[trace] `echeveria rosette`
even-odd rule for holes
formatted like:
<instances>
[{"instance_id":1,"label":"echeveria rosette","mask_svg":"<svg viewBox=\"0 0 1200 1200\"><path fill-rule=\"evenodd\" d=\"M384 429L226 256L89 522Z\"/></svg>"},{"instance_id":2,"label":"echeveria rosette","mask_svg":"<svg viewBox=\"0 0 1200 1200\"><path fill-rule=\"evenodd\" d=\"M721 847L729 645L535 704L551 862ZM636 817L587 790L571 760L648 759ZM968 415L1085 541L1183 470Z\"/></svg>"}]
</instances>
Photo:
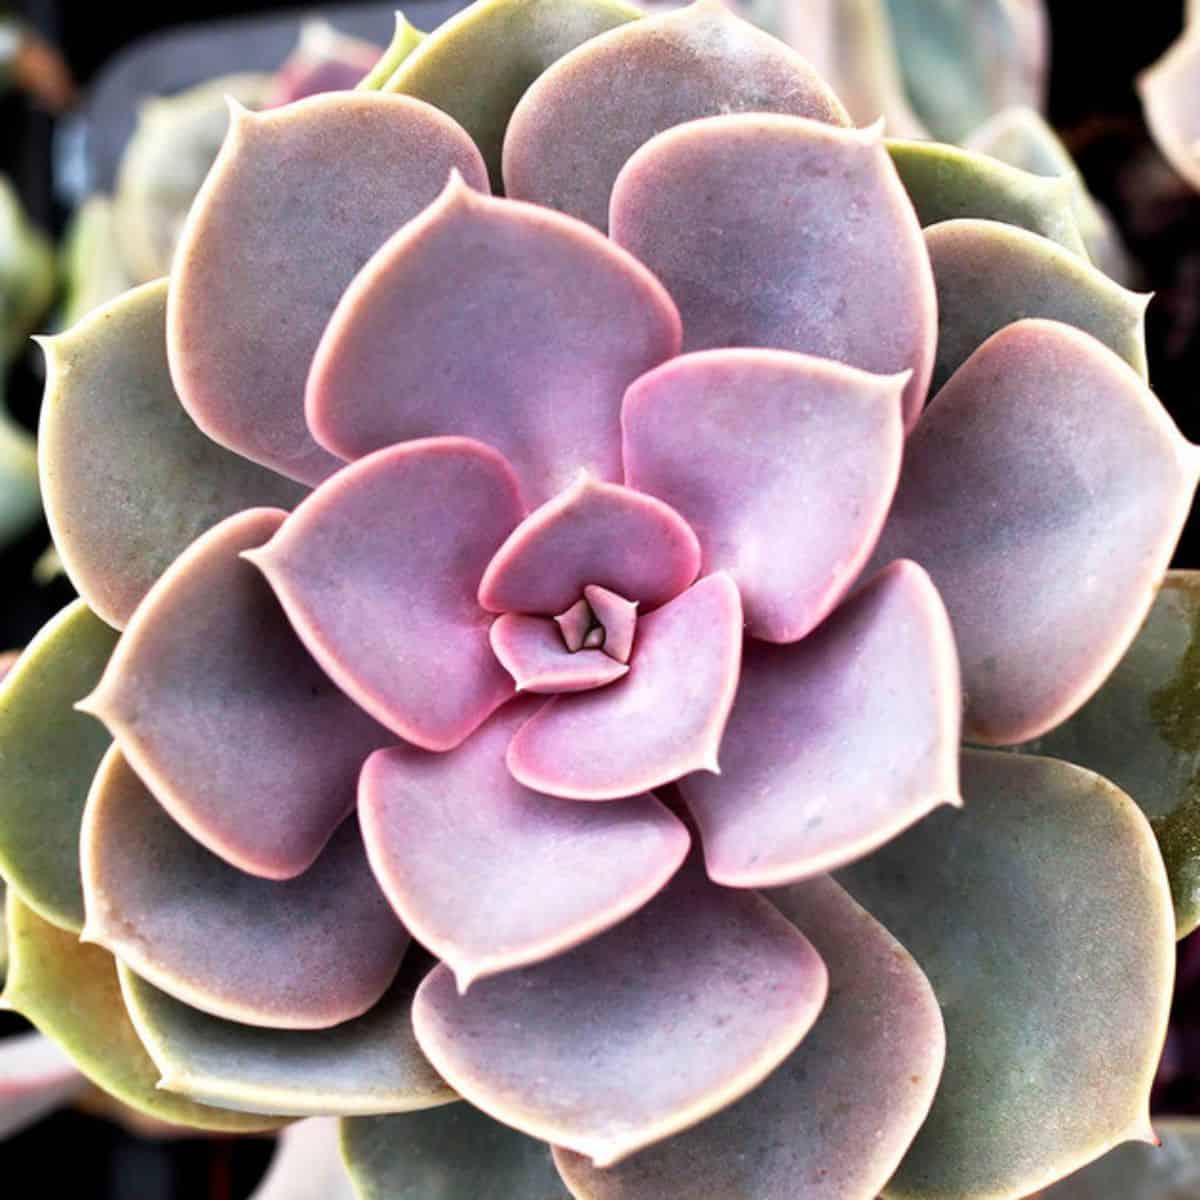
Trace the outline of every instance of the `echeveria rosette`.
<instances>
[{"instance_id":1,"label":"echeveria rosette","mask_svg":"<svg viewBox=\"0 0 1200 1200\"><path fill-rule=\"evenodd\" d=\"M810 66L712 2L640 21L613 0L483 0L407 52L385 86L236 118L187 223L170 280L135 289L53 341L40 451L51 524L80 601L43 631L0 694L0 855L16 937L7 996L128 1102L207 1127L262 1128L321 1113L343 1115L352 1174L366 1196L405 1189L436 1159L444 1197L478 1196L481 1169L513 1196L561 1191L598 1200L789 1192L852 1200L894 1195L1018 1196L1147 1131L1146 1096L1165 1026L1173 929L1167 880L1148 822L1116 787L1061 762L958 749L960 734L1000 746L1046 733L1087 700L1137 631L1181 526L1200 465L1144 385L1140 303L1065 248L997 221L1020 188L925 231L879 128L855 129ZM957 151L942 178L1019 178ZM598 125L588 116L626 65L625 108ZM85 1038L87 1020L109 1032L103 1051ZM977 288L971 307L936 302Z\"/></svg>"}]
</instances>

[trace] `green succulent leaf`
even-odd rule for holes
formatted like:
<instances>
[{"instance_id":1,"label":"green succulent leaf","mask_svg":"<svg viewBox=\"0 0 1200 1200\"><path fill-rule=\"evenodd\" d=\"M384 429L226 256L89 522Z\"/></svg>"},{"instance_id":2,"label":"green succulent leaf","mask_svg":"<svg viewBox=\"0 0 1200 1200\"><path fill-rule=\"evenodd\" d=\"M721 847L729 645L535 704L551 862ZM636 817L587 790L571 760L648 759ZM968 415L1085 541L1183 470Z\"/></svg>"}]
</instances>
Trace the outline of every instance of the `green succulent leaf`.
<instances>
[{"instance_id":1,"label":"green succulent leaf","mask_svg":"<svg viewBox=\"0 0 1200 1200\"><path fill-rule=\"evenodd\" d=\"M144 1049L123 1005L114 957L98 947L79 942L74 935L42 920L10 890L6 910L10 955L9 972L1 1002L27 1018L69 1055L83 1074L119 1100L150 1117L177 1124L221 1132L251 1132L277 1129L287 1122L287 1118L246 1114L201 1105L158 1088L159 1072Z\"/></svg>"},{"instance_id":2,"label":"green succulent leaf","mask_svg":"<svg viewBox=\"0 0 1200 1200\"><path fill-rule=\"evenodd\" d=\"M383 52L375 66L358 84L356 90L364 90L375 91L386 90L386 86L399 67L427 35L415 28L408 20L403 12L397 11L395 29L392 39Z\"/></svg>"},{"instance_id":3,"label":"green succulent leaf","mask_svg":"<svg viewBox=\"0 0 1200 1200\"><path fill-rule=\"evenodd\" d=\"M26 338L49 307L55 288L55 262L49 239L27 219L15 190L5 177L0 177L0 369L6 366L8 359L22 348Z\"/></svg>"},{"instance_id":4,"label":"green succulent leaf","mask_svg":"<svg viewBox=\"0 0 1200 1200\"><path fill-rule=\"evenodd\" d=\"M133 283L120 252L117 236L115 205L109 196L93 193L74 213L66 230L60 260L66 293L58 319L60 328L69 328L94 309L112 300L131 287Z\"/></svg>"},{"instance_id":5,"label":"green succulent leaf","mask_svg":"<svg viewBox=\"0 0 1200 1200\"><path fill-rule=\"evenodd\" d=\"M33 437L11 417L3 402L3 390L0 382L0 547L23 534L34 522L41 510L41 506L38 478L36 445Z\"/></svg>"},{"instance_id":6,"label":"green succulent leaf","mask_svg":"<svg viewBox=\"0 0 1200 1200\"><path fill-rule=\"evenodd\" d=\"M568 1195L553 1164L549 1146L497 1122L471 1106L461 1102L417 1113L346 1119L342 1121L342 1153L360 1200L567 1200Z\"/></svg>"},{"instance_id":7,"label":"green succulent leaf","mask_svg":"<svg viewBox=\"0 0 1200 1200\"><path fill-rule=\"evenodd\" d=\"M1074 185L1071 180L1031 174L985 155L942 143L888 139L887 146L923 227L957 218L970 217L1010 223L1046 237L1085 259L1086 251L1073 212Z\"/></svg>"},{"instance_id":8,"label":"green succulent leaf","mask_svg":"<svg viewBox=\"0 0 1200 1200\"><path fill-rule=\"evenodd\" d=\"M1156 1130L1162 1142L1161 1146L1133 1143L1119 1147L1092 1164L1040 1194L1037 1200L1193 1200L1200 1192L1200 1119L1177 1119L1156 1124Z\"/></svg>"},{"instance_id":9,"label":"green succulent leaf","mask_svg":"<svg viewBox=\"0 0 1200 1200\"><path fill-rule=\"evenodd\" d=\"M1099 772L1123 789L1147 814L1165 860L1174 902L1178 937L1184 936L1200 925L1200 571L1169 571L1137 638L1102 687L1079 712L1051 732L1018 748L1024 752L1066 759Z\"/></svg>"},{"instance_id":10,"label":"green succulent leaf","mask_svg":"<svg viewBox=\"0 0 1200 1200\"><path fill-rule=\"evenodd\" d=\"M72 705L95 689L118 637L81 601L76 601L51 620L39 633L0 685L0 870L12 889L44 920L78 934L84 918L79 858L79 836L83 809L91 780L111 738L97 719L75 711Z\"/></svg>"},{"instance_id":11,"label":"green succulent leaf","mask_svg":"<svg viewBox=\"0 0 1200 1200\"><path fill-rule=\"evenodd\" d=\"M963 811L940 810L869 858L841 872L838 878L912 953L935 987L947 1029L947 1063L931 1113L885 1194L898 1200L1015 1200L1075 1170L1124 1140L1151 1138L1147 1102L1166 1028L1174 971L1173 924L1167 880L1149 823L1129 798L1101 777L1063 762L999 752L966 751L962 762Z\"/></svg>"},{"instance_id":12,"label":"green succulent leaf","mask_svg":"<svg viewBox=\"0 0 1200 1200\"><path fill-rule=\"evenodd\" d=\"M501 149L509 118L525 90L549 65L594 36L640 16L640 10L622 0L478 0L433 31L403 62L382 90L415 96L445 111L466 129L480 149L487 164L494 192L502 190Z\"/></svg>"}]
</instances>

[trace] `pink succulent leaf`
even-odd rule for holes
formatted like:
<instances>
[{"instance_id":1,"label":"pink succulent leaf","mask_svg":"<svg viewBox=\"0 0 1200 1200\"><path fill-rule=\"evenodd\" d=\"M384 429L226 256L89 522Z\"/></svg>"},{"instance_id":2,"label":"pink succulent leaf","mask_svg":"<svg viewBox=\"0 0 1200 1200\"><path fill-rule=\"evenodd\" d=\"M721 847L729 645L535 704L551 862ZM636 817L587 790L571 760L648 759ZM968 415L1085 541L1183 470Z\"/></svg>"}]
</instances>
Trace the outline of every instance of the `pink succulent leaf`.
<instances>
[{"instance_id":1,"label":"pink succulent leaf","mask_svg":"<svg viewBox=\"0 0 1200 1200\"><path fill-rule=\"evenodd\" d=\"M514 732L539 703L531 700L509 705L458 749L437 756L405 746L375 753L365 764L360 791L360 817L368 855L380 885L411 934L446 963L463 991L479 978L534 963L561 953L625 919L661 890L685 859L691 840L682 822L652 796L638 796L602 805L582 804L533 792L512 778L504 754Z\"/></svg>"},{"instance_id":2,"label":"pink succulent leaf","mask_svg":"<svg viewBox=\"0 0 1200 1200\"><path fill-rule=\"evenodd\" d=\"M276 1151L268 1171L248 1200L356 1200L356 1193L341 1158L339 1121L333 1117L316 1117L293 1125L283 1131L279 1138Z\"/></svg>"},{"instance_id":3,"label":"pink succulent leaf","mask_svg":"<svg viewBox=\"0 0 1200 1200\"><path fill-rule=\"evenodd\" d=\"M418 1041L438 1070L468 1100L512 1127L589 1157L601 1168L705 1118L760 1084L806 1035L826 999L827 971L812 945L794 926L756 894L712 887L692 862L648 905L611 931L549 961L477 983L465 996L457 993L449 967L436 967L419 988L413 1014Z\"/></svg>"},{"instance_id":4,"label":"pink succulent leaf","mask_svg":"<svg viewBox=\"0 0 1200 1200\"><path fill-rule=\"evenodd\" d=\"M535 510L514 530L489 563L479 586L479 603L488 611L560 614L582 596L588 585L599 585L646 609L655 609L684 591L698 577L701 552L695 533L672 507L660 500L623 485L603 482L581 472L570 487Z\"/></svg>"},{"instance_id":5,"label":"pink succulent leaf","mask_svg":"<svg viewBox=\"0 0 1200 1200\"><path fill-rule=\"evenodd\" d=\"M124 1005L144 1046L161 1075L158 1088L203 1103L237 1110L298 1116L371 1114L415 1110L451 1102L457 1097L438 1076L416 1044L411 1019L413 994L428 965L410 970L407 956L398 975L383 997L364 1014L327 1029L270 1029L222 1019L187 1005L147 982L122 963L117 966Z\"/></svg>"},{"instance_id":6,"label":"pink succulent leaf","mask_svg":"<svg viewBox=\"0 0 1200 1200\"><path fill-rule=\"evenodd\" d=\"M924 231L938 293L939 333L933 387L938 390L987 338L1015 320L1032 317L1051 319L1073 325L1101 341L1132 366L1143 379L1148 377L1143 319L1150 296L1127 290L1081 257L1040 236L1006 223L964 218L937 224Z\"/></svg>"},{"instance_id":7,"label":"pink succulent leaf","mask_svg":"<svg viewBox=\"0 0 1200 1200\"><path fill-rule=\"evenodd\" d=\"M729 11L720 0L700 0L686 7L626 24L589 41L559 60L533 83L513 113L503 147L504 192L514 199L530 201L574 215L603 231L608 228L609 198L618 173L633 153L653 136L690 120L727 113L778 112L846 126L850 121L838 99L805 59Z\"/></svg>"},{"instance_id":8,"label":"pink succulent leaf","mask_svg":"<svg viewBox=\"0 0 1200 1200\"><path fill-rule=\"evenodd\" d=\"M645 268L594 230L577 221L534 206L479 195L455 177L435 203L391 239L357 276L334 313L314 361L307 392L308 423L320 445L349 460L401 440L451 434L474 437L500 450L516 468L526 503L533 506L559 493L583 467L610 481L621 477L618 417L621 395L632 380L679 351L680 321L671 298Z\"/></svg>"},{"instance_id":9,"label":"pink succulent leaf","mask_svg":"<svg viewBox=\"0 0 1200 1200\"><path fill-rule=\"evenodd\" d=\"M167 343L171 372L182 402L202 430L222 445L310 485L328 476L341 464L312 440L304 421L305 380L324 327L354 274L394 231L436 198L452 168L474 186L487 187L483 161L465 133L444 114L411 99L357 91L316 97L259 115L236 109L223 147L190 212L174 261L168 307Z\"/></svg>"},{"instance_id":10,"label":"pink succulent leaf","mask_svg":"<svg viewBox=\"0 0 1200 1200\"><path fill-rule=\"evenodd\" d=\"M805 1200L845 1200L878 1196L929 1110L942 1068L946 1040L936 996L919 967L895 939L829 878L819 878L767 895L812 942L829 970L829 998L813 1031L763 1084L726 1110L616 1166L601 1170L576 1153L557 1149L555 1159L576 1200L710 1200L714 1197L801 1197Z\"/></svg>"},{"instance_id":11,"label":"pink succulent leaf","mask_svg":"<svg viewBox=\"0 0 1200 1200\"><path fill-rule=\"evenodd\" d=\"M549 618L506 612L495 620L489 632L489 640L497 659L512 677L517 691L535 694L570 693L601 687L624 676L628 670L627 665L600 649L584 648L582 633L577 650L573 651L558 624Z\"/></svg>"},{"instance_id":12,"label":"pink succulent leaf","mask_svg":"<svg viewBox=\"0 0 1200 1200\"><path fill-rule=\"evenodd\" d=\"M582 597L563 612L553 617L558 626L567 649L572 652L580 651L583 647L585 638L593 625L594 615L585 597Z\"/></svg>"},{"instance_id":13,"label":"pink succulent leaf","mask_svg":"<svg viewBox=\"0 0 1200 1200\"><path fill-rule=\"evenodd\" d=\"M736 584L722 572L704 578L663 607L640 618L628 676L602 689L551 699L518 730L509 746L507 762L516 780L535 791L578 800L610 800L642 793L698 770L718 771L718 751L737 687L743 639L743 618Z\"/></svg>"},{"instance_id":14,"label":"pink succulent leaf","mask_svg":"<svg viewBox=\"0 0 1200 1200\"><path fill-rule=\"evenodd\" d=\"M153 583L195 538L229 514L260 505L290 508L306 493L302 486L223 448L204 435L181 406L169 374L165 345L167 281L163 279L128 292L96 310L65 333L42 341L47 363L47 386L39 424L39 474L48 523L68 577L93 610L114 628L122 628Z\"/></svg>"},{"instance_id":15,"label":"pink succulent leaf","mask_svg":"<svg viewBox=\"0 0 1200 1200\"><path fill-rule=\"evenodd\" d=\"M272 879L289 879L308 869L353 805L358 770L365 755L395 739L349 700L311 660L260 573L239 555L260 546L279 529L287 514L275 509L252 509L229 518L196 541L158 581L131 620L94 692L78 706L106 723L130 763L177 822L210 851L242 870Z\"/></svg>"},{"instance_id":16,"label":"pink succulent leaf","mask_svg":"<svg viewBox=\"0 0 1200 1200\"><path fill-rule=\"evenodd\" d=\"M1138 86L1149 128L1161 151L1181 177L1200 190L1200 105L1196 102L1200 88L1200 21L1189 25L1181 36L1158 61L1139 77Z\"/></svg>"},{"instance_id":17,"label":"pink succulent leaf","mask_svg":"<svg viewBox=\"0 0 1200 1200\"><path fill-rule=\"evenodd\" d=\"M620 663L628 663L632 653L636 630L638 602L630 600L604 587L594 584L590 584L584 587L584 599L603 631L602 647L605 654Z\"/></svg>"},{"instance_id":18,"label":"pink succulent leaf","mask_svg":"<svg viewBox=\"0 0 1200 1200\"><path fill-rule=\"evenodd\" d=\"M292 53L277 70L262 107L269 108L285 105L311 96L329 92L351 90L374 69L381 54L380 48L370 42L342 33L324 19L314 18L305 21L301 27L299 41Z\"/></svg>"},{"instance_id":19,"label":"pink succulent leaf","mask_svg":"<svg viewBox=\"0 0 1200 1200\"><path fill-rule=\"evenodd\" d=\"M497 451L466 438L448 437L414 441L382 450L343 469L302 503L265 547L247 556L263 571L309 652L346 694L402 738L430 750L446 750L458 744L514 693L513 683L493 654L488 635L492 617L477 606L476 593L486 565L523 515L513 471Z\"/></svg>"},{"instance_id":20,"label":"pink succulent leaf","mask_svg":"<svg viewBox=\"0 0 1200 1200\"><path fill-rule=\"evenodd\" d=\"M865 130L845 129L803 118L773 115L732 115L694 121L661 134L637 151L621 171L612 196L611 229L614 240L642 260L666 285L682 313L685 351L742 346L805 352L882 374L912 370L904 395L904 422L910 427L923 404L933 362L936 328L934 284L917 219L876 126Z\"/></svg>"},{"instance_id":21,"label":"pink succulent leaf","mask_svg":"<svg viewBox=\"0 0 1200 1200\"><path fill-rule=\"evenodd\" d=\"M322 1029L361 1015L379 1000L392 980L409 939L374 882L355 819L344 822L311 868L298 878L278 882L245 874L204 849L171 819L114 746L105 757L89 796L80 840L86 914L83 939L101 944L153 984L195 1008L234 1021L280 1029Z\"/></svg>"},{"instance_id":22,"label":"pink succulent leaf","mask_svg":"<svg viewBox=\"0 0 1200 1200\"><path fill-rule=\"evenodd\" d=\"M701 539L703 573L727 569L739 587L750 635L786 643L804 637L836 606L870 555L881 530L898 480L903 436L900 398L909 375L879 377L835 362L771 350L714 350L680 357L638 380L627 392L622 411L626 480L631 486L662 498L680 512Z\"/></svg>"},{"instance_id":23,"label":"pink succulent leaf","mask_svg":"<svg viewBox=\"0 0 1200 1200\"><path fill-rule=\"evenodd\" d=\"M1054 321L1026 320L1009 325L978 348L941 391L907 443L901 481L876 560L909 557L926 567L946 604L955 630L966 700L965 737L985 744L1011 744L1038 736L1070 716L1100 685L1137 633L1178 539L1200 474L1200 454L1183 438L1135 371L1090 335Z\"/></svg>"},{"instance_id":24,"label":"pink succulent leaf","mask_svg":"<svg viewBox=\"0 0 1200 1200\"><path fill-rule=\"evenodd\" d=\"M697 773L679 781L682 794L699 827L710 879L735 888L774 886L829 871L874 850L941 804L958 804L957 768L961 698L953 636L944 607L926 573L913 562L896 561L851 596L810 636L794 646L747 645L740 688L722 745L722 772L719 776Z\"/></svg>"},{"instance_id":25,"label":"pink succulent leaf","mask_svg":"<svg viewBox=\"0 0 1200 1200\"><path fill-rule=\"evenodd\" d=\"M0 1040L0 1139L11 1136L69 1100L83 1088L85 1081L69 1058L53 1041L37 1032L28 1032Z\"/></svg>"}]
</instances>

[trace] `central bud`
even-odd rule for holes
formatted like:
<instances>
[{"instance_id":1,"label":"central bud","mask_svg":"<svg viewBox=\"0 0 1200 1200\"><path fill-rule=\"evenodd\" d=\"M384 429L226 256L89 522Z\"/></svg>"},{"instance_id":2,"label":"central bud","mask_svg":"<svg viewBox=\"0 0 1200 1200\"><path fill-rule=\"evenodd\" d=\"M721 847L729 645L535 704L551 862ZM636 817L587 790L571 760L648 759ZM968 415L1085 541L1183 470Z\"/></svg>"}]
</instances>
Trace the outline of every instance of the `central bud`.
<instances>
[{"instance_id":1,"label":"central bud","mask_svg":"<svg viewBox=\"0 0 1200 1200\"><path fill-rule=\"evenodd\" d=\"M617 662L627 664L631 653L636 625L637 604L608 589L595 585L588 585L579 599L564 612L555 617L568 652L574 653L587 649L601 650Z\"/></svg>"}]
</instances>

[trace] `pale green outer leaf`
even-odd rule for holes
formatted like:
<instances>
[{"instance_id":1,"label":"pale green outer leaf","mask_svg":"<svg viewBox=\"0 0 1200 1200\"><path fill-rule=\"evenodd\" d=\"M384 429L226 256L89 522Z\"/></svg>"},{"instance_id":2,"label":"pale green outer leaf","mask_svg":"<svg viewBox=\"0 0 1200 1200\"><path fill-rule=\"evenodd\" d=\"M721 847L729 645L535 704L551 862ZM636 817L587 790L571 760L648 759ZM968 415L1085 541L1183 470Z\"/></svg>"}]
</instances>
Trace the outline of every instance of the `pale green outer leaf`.
<instances>
[{"instance_id":1,"label":"pale green outer leaf","mask_svg":"<svg viewBox=\"0 0 1200 1200\"><path fill-rule=\"evenodd\" d=\"M360 1200L566 1200L567 1193L554 1167L549 1146L497 1122L462 1101L423 1112L390 1116L345 1119L342 1123L342 1153Z\"/></svg>"},{"instance_id":2,"label":"pale green outer leaf","mask_svg":"<svg viewBox=\"0 0 1200 1200\"><path fill-rule=\"evenodd\" d=\"M397 11L395 29L392 39L373 68L356 86L356 90L364 90L375 91L384 90L392 76L404 61L420 43L426 35L411 24L403 12Z\"/></svg>"},{"instance_id":3,"label":"pale green outer leaf","mask_svg":"<svg viewBox=\"0 0 1200 1200\"><path fill-rule=\"evenodd\" d=\"M1170 1119L1157 1123L1155 1129L1162 1141L1161 1147L1135 1143L1122 1146L1058 1184L1046 1190L1037 1200L1195 1200L1200 1194L1200 1119Z\"/></svg>"},{"instance_id":4,"label":"pale green outer leaf","mask_svg":"<svg viewBox=\"0 0 1200 1200\"><path fill-rule=\"evenodd\" d=\"M0 176L0 370L5 367L10 356L18 352L50 304L55 288L55 260L47 236L29 222L14 188L5 176Z\"/></svg>"},{"instance_id":5,"label":"pale green outer leaf","mask_svg":"<svg viewBox=\"0 0 1200 1200\"><path fill-rule=\"evenodd\" d=\"M41 630L0 685L0 870L13 890L46 921L78 934L84 918L79 859L79 836L82 814L91 779L111 738L97 719L75 711L72 705L95 689L118 636L80 601L73 602Z\"/></svg>"},{"instance_id":6,"label":"pale green outer leaf","mask_svg":"<svg viewBox=\"0 0 1200 1200\"><path fill-rule=\"evenodd\" d=\"M641 15L640 10L622 0L477 0L426 37L393 75L382 90L415 96L445 111L467 130L484 156L495 192L501 191L501 147L510 115L526 89L553 62L588 39Z\"/></svg>"},{"instance_id":7,"label":"pale green outer leaf","mask_svg":"<svg viewBox=\"0 0 1200 1200\"><path fill-rule=\"evenodd\" d=\"M1044 736L1017 748L1021 751L1064 759L1094 769L1127 792L1149 817L1166 862L1174 903L1179 938L1200 926L1200 571L1169 571L1139 634L1104 685L1077 714Z\"/></svg>"},{"instance_id":8,"label":"pale green outer leaf","mask_svg":"<svg viewBox=\"0 0 1200 1200\"><path fill-rule=\"evenodd\" d=\"M898 1200L1016 1200L1084 1165L1124 1140L1151 1138L1147 1102L1166 1030L1174 971L1174 928L1167 877L1148 821L1128 797L1094 773L1056 760L968 750L962 760L963 811L941 809L869 858L839 873L839 879L911 952L934 985L947 1027L946 1066L932 1112L885 1194Z\"/></svg>"},{"instance_id":9,"label":"pale green outer leaf","mask_svg":"<svg viewBox=\"0 0 1200 1200\"><path fill-rule=\"evenodd\" d=\"M165 344L167 281L162 280L131 290L91 314L71 330L45 341L48 375L39 431L39 461L46 516L69 578L101 618L121 628L155 580L195 538L229 514L260 505L292 507L307 489L224 448L201 433L179 402L168 369Z\"/></svg>"},{"instance_id":10,"label":"pale green outer leaf","mask_svg":"<svg viewBox=\"0 0 1200 1200\"><path fill-rule=\"evenodd\" d=\"M8 961L8 948L7 921L0 915L0 984L2 984L7 973ZM0 878L0 910L6 908L6 884Z\"/></svg>"},{"instance_id":11,"label":"pale green outer leaf","mask_svg":"<svg viewBox=\"0 0 1200 1200\"><path fill-rule=\"evenodd\" d=\"M113 299L133 285L133 281L121 256L117 239L115 207L111 197L97 193L88 197L72 216L66 232L60 259L66 294L58 319L60 327L67 328L75 324L89 312Z\"/></svg>"},{"instance_id":12,"label":"pale green outer leaf","mask_svg":"<svg viewBox=\"0 0 1200 1200\"><path fill-rule=\"evenodd\" d=\"M1 1002L27 1018L66 1052L83 1074L108 1093L142 1113L163 1121L216 1131L245 1132L277 1129L287 1122L287 1118L253 1115L200 1105L158 1088L159 1073L140 1041L122 1003L114 957L98 947L80 943L75 936L43 921L10 890L6 909L10 947L9 972Z\"/></svg>"},{"instance_id":13,"label":"pale green outer leaf","mask_svg":"<svg viewBox=\"0 0 1200 1200\"><path fill-rule=\"evenodd\" d=\"M23 534L34 523L41 510L35 439L12 418L3 402L2 380L0 380L0 547ZM0 361L0 375L5 367Z\"/></svg>"},{"instance_id":14,"label":"pale green outer leaf","mask_svg":"<svg viewBox=\"0 0 1200 1200\"><path fill-rule=\"evenodd\" d=\"M991 156L940 143L888 139L886 144L923 227L962 216L989 219L1019 226L1049 239L1086 258L1086 251L1072 211L1073 186L1070 180L1037 175L1009 166Z\"/></svg>"},{"instance_id":15,"label":"pale green outer leaf","mask_svg":"<svg viewBox=\"0 0 1200 1200\"><path fill-rule=\"evenodd\" d=\"M126 1007L142 1041L162 1075L160 1086L203 1103L245 1111L298 1115L351 1115L406 1112L457 1100L455 1093L439 1078L417 1046L411 1023L412 995L418 980L403 972L382 999L363 1016L324 1030L281 1030L240 1024L201 1012L157 989L121 963L117 970Z\"/></svg>"}]
</instances>

